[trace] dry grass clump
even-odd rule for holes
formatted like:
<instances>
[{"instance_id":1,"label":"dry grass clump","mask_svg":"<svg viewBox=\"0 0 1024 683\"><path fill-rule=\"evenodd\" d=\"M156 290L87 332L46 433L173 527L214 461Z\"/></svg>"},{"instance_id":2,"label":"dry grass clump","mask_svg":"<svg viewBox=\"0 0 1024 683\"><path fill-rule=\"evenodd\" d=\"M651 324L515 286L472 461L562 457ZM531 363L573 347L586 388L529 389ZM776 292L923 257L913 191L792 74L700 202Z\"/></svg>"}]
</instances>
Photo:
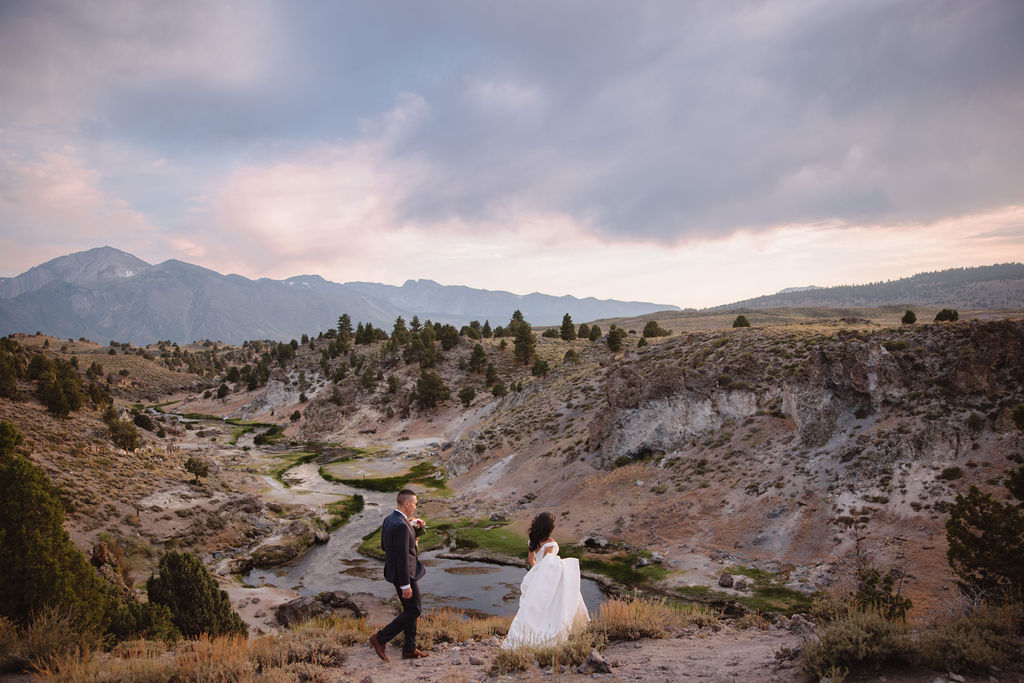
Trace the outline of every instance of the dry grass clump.
<instances>
[{"instance_id":1,"label":"dry grass clump","mask_svg":"<svg viewBox=\"0 0 1024 683\"><path fill-rule=\"evenodd\" d=\"M462 610L444 607L439 609L427 611L420 618L417 630L417 646L423 649L428 649L441 642L456 643L487 638L496 635L506 634L511 623L512 617L498 617L468 618ZM401 633L392 641L397 647L403 643L403 637Z\"/></svg>"},{"instance_id":2,"label":"dry grass clump","mask_svg":"<svg viewBox=\"0 0 1024 683\"><path fill-rule=\"evenodd\" d=\"M81 620L75 614L52 607L46 607L20 630L5 618L0 623L0 670L19 670L30 666L39 667L54 659L69 656L80 651L98 648L102 642L101 634L93 628L83 627Z\"/></svg>"},{"instance_id":3,"label":"dry grass clump","mask_svg":"<svg viewBox=\"0 0 1024 683\"><path fill-rule=\"evenodd\" d=\"M669 637L671 630L690 624L701 626L716 626L719 621L718 615L708 608L700 605L670 605L664 600L653 600L638 598L627 599L613 598L602 604L597 617L584 628L574 631L564 643L551 647L522 647L511 650L498 650L489 672L494 676L528 669L534 666L556 668L561 665L580 665L593 650L601 650L607 642Z\"/></svg>"},{"instance_id":4,"label":"dry grass clump","mask_svg":"<svg viewBox=\"0 0 1024 683\"><path fill-rule=\"evenodd\" d=\"M499 676L536 667L557 669L561 666L577 666L583 663L593 650L602 648L606 642L602 634L591 625L572 633L566 641L556 646L540 647L524 646L509 650L499 649L488 672L493 676Z\"/></svg>"},{"instance_id":5,"label":"dry grass clump","mask_svg":"<svg viewBox=\"0 0 1024 683\"><path fill-rule=\"evenodd\" d=\"M597 619L592 624L592 628L600 631L607 640L636 640L642 638L663 638L669 636L669 630L692 624L698 627L716 627L720 621L719 615L712 609L699 604L670 605L664 600L653 600L637 598L626 600L617 598L609 600L601 605Z\"/></svg>"},{"instance_id":6,"label":"dry grass clump","mask_svg":"<svg viewBox=\"0 0 1024 683\"><path fill-rule=\"evenodd\" d=\"M169 651L163 644L146 641L132 641L119 644L109 657L98 655L98 651L89 649L52 658L40 667L40 678L56 681L82 681L97 683L131 680L146 683L169 683L173 681L211 682L234 681L242 683L251 681L293 683L301 681L326 682L331 680L331 668L342 666L346 658L345 645L363 641L372 631L363 620L336 617L309 623L277 636L267 636L251 641L235 637L203 638L182 642Z\"/></svg>"},{"instance_id":7,"label":"dry grass clump","mask_svg":"<svg viewBox=\"0 0 1024 683\"><path fill-rule=\"evenodd\" d=\"M903 622L887 618L884 609L873 607L858 607L847 601L837 601L829 605L816 606L826 625L819 631L819 641L810 641L805 645L802 656L802 665L806 673L836 679L835 673L902 665L911 665L966 674L984 672L994 667L1002 669L1019 669L1024 663L1024 608L1021 603L975 606L963 614L911 629Z\"/></svg>"},{"instance_id":8,"label":"dry grass clump","mask_svg":"<svg viewBox=\"0 0 1024 683\"><path fill-rule=\"evenodd\" d=\"M337 643L345 646L364 643L376 630L373 626L368 625L366 619L339 615L317 617L294 627L291 632L301 633L310 630L318 631L329 630L333 632L332 636Z\"/></svg>"},{"instance_id":9,"label":"dry grass clump","mask_svg":"<svg viewBox=\"0 0 1024 683\"><path fill-rule=\"evenodd\" d=\"M822 678L842 669L851 670L859 668L901 665L909 663L908 631L905 623L889 620L881 609L874 607L866 607L861 609L852 608L847 611L845 616L830 623L819 635L819 640L807 642L804 647L801 664L806 673Z\"/></svg>"},{"instance_id":10,"label":"dry grass clump","mask_svg":"<svg viewBox=\"0 0 1024 683\"><path fill-rule=\"evenodd\" d=\"M336 667L341 665L347 656L335 630L313 627L285 632L279 635L262 637L250 643L250 655L261 671L277 668L286 668L290 665L300 663L328 667Z\"/></svg>"},{"instance_id":11,"label":"dry grass clump","mask_svg":"<svg viewBox=\"0 0 1024 683\"><path fill-rule=\"evenodd\" d=\"M982 605L922 632L916 640L914 658L918 664L936 670L946 670L961 673L981 673L994 666L1003 669L1020 667L1024 662L1024 604Z\"/></svg>"},{"instance_id":12,"label":"dry grass clump","mask_svg":"<svg viewBox=\"0 0 1024 683\"><path fill-rule=\"evenodd\" d=\"M771 622L762 615L758 613L748 613L735 620L733 624L736 628L742 630L755 628L759 630L768 630L771 626Z\"/></svg>"}]
</instances>

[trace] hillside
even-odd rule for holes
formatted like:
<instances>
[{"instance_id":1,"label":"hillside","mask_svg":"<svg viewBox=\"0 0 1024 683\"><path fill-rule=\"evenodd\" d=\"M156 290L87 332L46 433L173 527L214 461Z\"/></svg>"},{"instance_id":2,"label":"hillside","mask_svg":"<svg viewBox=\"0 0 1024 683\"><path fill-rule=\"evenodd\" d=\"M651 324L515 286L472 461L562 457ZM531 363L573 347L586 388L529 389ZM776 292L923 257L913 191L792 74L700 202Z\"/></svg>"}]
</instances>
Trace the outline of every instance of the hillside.
<instances>
[{"instance_id":1,"label":"hillside","mask_svg":"<svg viewBox=\"0 0 1024 683\"><path fill-rule=\"evenodd\" d=\"M790 288L773 295L767 295L715 307L709 310L818 307L837 308L868 308L886 306L910 306L934 308L991 309L1021 309L1024 304L1024 265L1017 262L970 268L958 268L919 274L897 280L865 284L822 288Z\"/></svg>"},{"instance_id":2,"label":"hillside","mask_svg":"<svg viewBox=\"0 0 1024 683\"><path fill-rule=\"evenodd\" d=\"M805 612L815 592L850 590L858 557L899 575L916 621L938 615L957 595L945 554L944 524L949 503L972 484L1001 496L1004 473L1020 462L1024 437L1010 414L1024 399L1024 319L1007 319L895 326L844 316L744 329L707 329L645 340L627 334L623 352L612 353L603 341L537 339L536 357L548 363L547 373L516 362L511 338L457 339L449 349L438 348L431 368L452 393L432 408L416 398L422 363L405 349L379 342L338 352L338 339L325 335L297 345L107 347L35 336L16 339L26 356L40 350L58 359L76 356L82 373L95 359L123 416L134 406L151 415L161 432L142 430L143 446L130 454L114 447L97 409L83 408L61 421L34 400L32 383L21 381L22 400L0 399L0 415L27 435L21 451L46 469L67 502L69 530L83 550L102 539L125 551L137 584L149 573L160 549L195 549L219 576L253 631L275 628L273 607L295 595L292 591L242 585L230 579L253 566L292 561L326 539L319 531L327 506L352 490L324 478L335 462L371 477L424 462L440 469L443 489L417 479L427 520L507 520L506 532L520 539L530 519L541 510L557 513L557 540L607 589L713 604L718 615ZM459 557L519 562L484 534L476 544L451 550ZM478 343L509 393L495 397L484 373L469 370ZM231 368L265 364L269 373L252 385L229 379ZM209 478L196 486L182 466L192 454L212 464ZM364 492L372 506L360 525L373 524L380 500ZM619 650L623 670L643 665ZM437 649L451 667L464 655ZM476 390L464 408L458 394L467 386ZM362 654L352 664L370 670L374 662ZM470 650L493 659L494 645ZM361 607L381 610L363 595ZM720 586L723 573L739 581Z\"/></svg>"}]
</instances>

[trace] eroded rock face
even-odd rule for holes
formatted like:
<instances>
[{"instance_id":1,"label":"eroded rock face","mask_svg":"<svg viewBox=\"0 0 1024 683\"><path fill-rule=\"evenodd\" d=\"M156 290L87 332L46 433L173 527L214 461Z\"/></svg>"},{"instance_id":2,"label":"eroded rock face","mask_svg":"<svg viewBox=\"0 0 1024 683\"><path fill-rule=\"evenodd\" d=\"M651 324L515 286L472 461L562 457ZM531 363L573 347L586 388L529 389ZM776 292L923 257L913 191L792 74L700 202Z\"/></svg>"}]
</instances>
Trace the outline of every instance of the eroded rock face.
<instances>
[{"instance_id":1,"label":"eroded rock face","mask_svg":"<svg viewBox=\"0 0 1024 683\"><path fill-rule=\"evenodd\" d=\"M985 395L1024 383L1024 322L1007 320L953 325L933 325L909 330L840 331L833 337L819 339L800 361L792 363L779 373L779 359L768 353L730 351L719 361L698 363L696 368L638 362L609 368L605 380L606 404L590 422L588 448L606 466L622 456L669 453L752 415L770 413L790 418L800 445L809 448L824 446L856 420L912 409L927 399L943 402L962 395ZM946 429L931 430L927 436L908 435L898 447L905 451L938 452L955 457L961 451L960 417L946 426L939 416L933 419ZM686 343L698 345L707 341L691 337Z\"/></svg>"}]
</instances>

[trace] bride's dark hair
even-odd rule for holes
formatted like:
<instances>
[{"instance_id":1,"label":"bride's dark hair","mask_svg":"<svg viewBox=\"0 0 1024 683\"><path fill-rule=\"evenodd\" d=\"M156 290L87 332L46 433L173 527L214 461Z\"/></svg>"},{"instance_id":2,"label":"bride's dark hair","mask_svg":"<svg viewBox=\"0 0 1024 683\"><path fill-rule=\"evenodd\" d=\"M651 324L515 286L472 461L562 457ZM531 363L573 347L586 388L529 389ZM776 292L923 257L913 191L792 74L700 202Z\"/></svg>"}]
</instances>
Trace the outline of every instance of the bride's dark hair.
<instances>
[{"instance_id":1,"label":"bride's dark hair","mask_svg":"<svg viewBox=\"0 0 1024 683\"><path fill-rule=\"evenodd\" d=\"M555 526L555 519L549 512L542 512L535 517L531 524L529 531L529 547L530 551L534 551L538 550L542 542L550 536Z\"/></svg>"}]
</instances>

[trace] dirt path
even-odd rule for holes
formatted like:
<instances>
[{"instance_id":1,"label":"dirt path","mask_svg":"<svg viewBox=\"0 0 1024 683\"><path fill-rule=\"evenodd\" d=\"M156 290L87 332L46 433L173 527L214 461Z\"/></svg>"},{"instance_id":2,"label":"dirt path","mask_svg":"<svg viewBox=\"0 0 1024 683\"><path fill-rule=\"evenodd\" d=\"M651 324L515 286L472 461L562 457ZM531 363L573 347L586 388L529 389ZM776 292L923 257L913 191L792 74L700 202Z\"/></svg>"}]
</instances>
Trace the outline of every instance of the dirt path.
<instances>
[{"instance_id":1,"label":"dirt path","mask_svg":"<svg viewBox=\"0 0 1024 683\"><path fill-rule=\"evenodd\" d=\"M395 683L416 680L440 681L536 680L542 677L568 681L590 679L661 682L694 681L784 683L807 680L793 663L777 664L773 654L783 648L798 646L802 638L783 629L757 630L737 630L727 627L716 633L705 630L684 634L676 638L617 643L607 647L602 654L612 666L612 673L604 675L579 674L569 670L546 671L532 670L496 677L487 673L499 649L501 639L493 638L482 642L456 645L440 644L425 660L401 661L399 648L388 647L391 664L382 663L369 646L352 648L344 668L334 671L335 681L372 681L376 683Z\"/></svg>"}]
</instances>

